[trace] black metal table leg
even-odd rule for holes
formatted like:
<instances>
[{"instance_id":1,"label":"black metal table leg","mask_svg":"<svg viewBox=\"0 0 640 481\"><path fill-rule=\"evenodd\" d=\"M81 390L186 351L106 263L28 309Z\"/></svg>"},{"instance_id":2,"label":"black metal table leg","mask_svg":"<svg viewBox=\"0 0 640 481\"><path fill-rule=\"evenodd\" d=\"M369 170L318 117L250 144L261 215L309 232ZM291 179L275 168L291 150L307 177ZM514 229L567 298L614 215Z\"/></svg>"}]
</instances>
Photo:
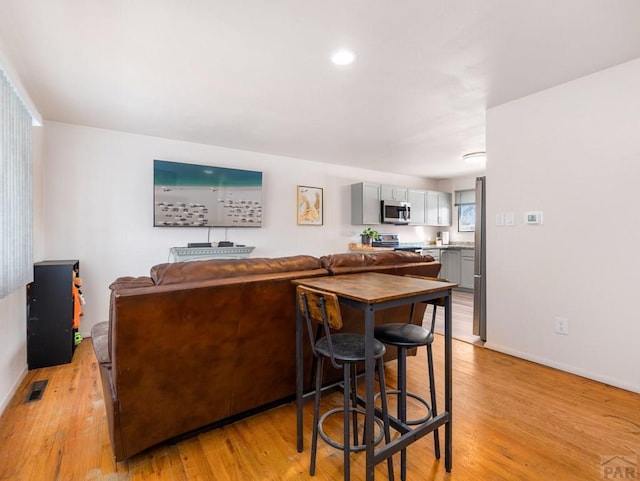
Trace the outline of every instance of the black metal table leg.
<instances>
[{"instance_id":1,"label":"black metal table leg","mask_svg":"<svg viewBox=\"0 0 640 481\"><path fill-rule=\"evenodd\" d=\"M303 331L302 316L299 308L296 308L296 401L297 417L296 421L297 431L297 451L302 453L303 449Z\"/></svg>"},{"instance_id":2,"label":"black metal table leg","mask_svg":"<svg viewBox=\"0 0 640 481\"><path fill-rule=\"evenodd\" d=\"M365 441L366 447L366 481L374 481L375 464L374 453L375 449L374 440L374 418L375 414L374 407L374 371L375 367L374 352L374 312L373 308L370 304L365 311L365 390L366 402L365 429L366 437Z\"/></svg>"},{"instance_id":3,"label":"black metal table leg","mask_svg":"<svg viewBox=\"0 0 640 481\"><path fill-rule=\"evenodd\" d=\"M445 470L451 473L452 465L452 375L452 324L451 301L451 289L445 299L445 412L447 412L449 417L448 421L445 425Z\"/></svg>"}]
</instances>

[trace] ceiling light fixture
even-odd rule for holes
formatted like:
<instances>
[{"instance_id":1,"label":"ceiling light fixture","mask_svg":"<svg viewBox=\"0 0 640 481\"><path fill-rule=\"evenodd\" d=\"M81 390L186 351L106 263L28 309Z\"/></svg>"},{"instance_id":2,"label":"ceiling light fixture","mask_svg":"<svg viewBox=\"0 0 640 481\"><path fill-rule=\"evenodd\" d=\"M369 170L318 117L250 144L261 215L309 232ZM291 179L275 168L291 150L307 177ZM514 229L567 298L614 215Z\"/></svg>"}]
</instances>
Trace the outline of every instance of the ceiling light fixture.
<instances>
[{"instance_id":1,"label":"ceiling light fixture","mask_svg":"<svg viewBox=\"0 0 640 481\"><path fill-rule=\"evenodd\" d=\"M334 52L331 57L332 62L337 65L342 66L348 65L352 64L355 60L356 56L355 52L349 49L343 48Z\"/></svg>"},{"instance_id":2,"label":"ceiling light fixture","mask_svg":"<svg viewBox=\"0 0 640 481\"><path fill-rule=\"evenodd\" d=\"M486 161L486 152L481 151L483 152L475 152L464 154L462 157L463 160L468 163L482 163Z\"/></svg>"}]
</instances>

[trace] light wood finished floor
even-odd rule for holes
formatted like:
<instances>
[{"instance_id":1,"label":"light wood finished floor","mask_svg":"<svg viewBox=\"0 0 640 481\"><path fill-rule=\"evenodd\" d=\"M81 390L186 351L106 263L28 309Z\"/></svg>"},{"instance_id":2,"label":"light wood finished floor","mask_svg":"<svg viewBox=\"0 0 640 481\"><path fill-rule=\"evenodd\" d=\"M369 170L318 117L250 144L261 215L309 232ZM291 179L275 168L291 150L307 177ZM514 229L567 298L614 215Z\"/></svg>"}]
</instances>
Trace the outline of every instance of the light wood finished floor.
<instances>
[{"instance_id":1,"label":"light wood finished floor","mask_svg":"<svg viewBox=\"0 0 640 481\"><path fill-rule=\"evenodd\" d=\"M342 454L320 441L316 477L308 476L311 403L305 406L305 451L299 454L295 448L295 405L291 403L222 428L215 429L176 443L161 445L123 463L114 463L111 454L98 369L89 339L84 339L71 364L30 371L18 392L0 419L0 480L109 480L337 480L342 479ZM610 460L633 462L640 458L640 395L618 389L498 353L464 342L454 341L454 457L452 474L445 473L443 461L433 460L433 436L421 439L408 449L408 480L458 480L463 481L536 480L582 481L605 479L601 476L602 464ZM409 360L410 390L426 392L424 369L424 349ZM49 379L43 399L26 404L22 402L32 381ZM352 480L362 480L364 453L353 454ZM437 336L435 341L436 375L442 377L442 336ZM340 402L340 394L334 393L323 398L323 410ZM387 369L388 384L395 384L396 363L389 363ZM376 471L376 479L387 479L383 463ZM439 382L439 395L441 407L443 388ZM399 476L399 459L394 467Z\"/></svg>"},{"instance_id":2,"label":"light wood finished floor","mask_svg":"<svg viewBox=\"0 0 640 481\"><path fill-rule=\"evenodd\" d=\"M454 290L452 298L453 306L452 310L453 314L452 320L453 334L454 339L460 340L479 345L484 344L480 337L473 335L473 292ZM435 333L444 334L444 308L439 308L436 313ZM423 325L428 328L430 327L432 310L430 307L425 314Z\"/></svg>"}]
</instances>

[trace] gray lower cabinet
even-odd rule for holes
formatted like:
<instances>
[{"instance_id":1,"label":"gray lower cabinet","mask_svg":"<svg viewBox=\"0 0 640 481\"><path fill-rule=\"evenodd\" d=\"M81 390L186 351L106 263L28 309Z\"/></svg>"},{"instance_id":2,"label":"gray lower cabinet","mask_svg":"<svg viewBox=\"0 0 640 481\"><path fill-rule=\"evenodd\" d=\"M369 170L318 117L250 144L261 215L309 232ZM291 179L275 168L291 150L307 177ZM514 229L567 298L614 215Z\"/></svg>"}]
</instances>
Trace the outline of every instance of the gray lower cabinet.
<instances>
[{"instance_id":1,"label":"gray lower cabinet","mask_svg":"<svg viewBox=\"0 0 640 481\"><path fill-rule=\"evenodd\" d=\"M459 287L467 289L474 289L474 249L461 249L460 270L460 278Z\"/></svg>"},{"instance_id":2,"label":"gray lower cabinet","mask_svg":"<svg viewBox=\"0 0 640 481\"><path fill-rule=\"evenodd\" d=\"M436 262L441 262L441 258L440 253L441 255L441 249L423 249L422 252L423 255L429 255L433 257Z\"/></svg>"},{"instance_id":3,"label":"gray lower cabinet","mask_svg":"<svg viewBox=\"0 0 640 481\"><path fill-rule=\"evenodd\" d=\"M460 264L461 254L459 250L453 249L442 249L441 254L441 261L442 265L440 277L444 278L453 283L460 284Z\"/></svg>"},{"instance_id":4,"label":"gray lower cabinet","mask_svg":"<svg viewBox=\"0 0 640 481\"><path fill-rule=\"evenodd\" d=\"M471 290L474 288L474 249L468 249L452 248L454 249L442 249L441 258L442 267L440 277L444 278L454 283L458 284L459 288Z\"/></svg>"}]
</instances>

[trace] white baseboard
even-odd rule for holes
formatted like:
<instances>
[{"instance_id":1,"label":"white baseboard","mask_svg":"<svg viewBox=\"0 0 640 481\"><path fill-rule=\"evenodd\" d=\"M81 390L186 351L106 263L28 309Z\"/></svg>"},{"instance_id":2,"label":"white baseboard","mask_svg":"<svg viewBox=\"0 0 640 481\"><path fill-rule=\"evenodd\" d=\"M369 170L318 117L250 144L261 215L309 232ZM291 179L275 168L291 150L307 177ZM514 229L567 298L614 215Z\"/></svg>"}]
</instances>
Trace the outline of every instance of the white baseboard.
<instances>
[{"instance_id":1,"label":"white baseboard","mask_svg":"<svg viewBox=\"0 0 640 481\"><path fill-rule=\"evenodd\" d=\"M504 346L486 342L484 347L492 350L530 361L589 379L609 385L636 393L640 393L640 384L635 384L619 379L601 375L579 368L575 366L557 362L549 359L533 355L529 353L523 352Z\"/></svg>"},{"instance_id":2,"label":"white baseboard","mask_svg":"<svg viewBox=\"0 0 640 481\"><path fill-rule=\"evenodd\" d=\"M0 415L4 414L4 411L11 401L15 395L22 382L26 376L28 371L27 366L25 366L23 371L5 397L1 400L0 405Z\"/></svg>"}]
</instances>

